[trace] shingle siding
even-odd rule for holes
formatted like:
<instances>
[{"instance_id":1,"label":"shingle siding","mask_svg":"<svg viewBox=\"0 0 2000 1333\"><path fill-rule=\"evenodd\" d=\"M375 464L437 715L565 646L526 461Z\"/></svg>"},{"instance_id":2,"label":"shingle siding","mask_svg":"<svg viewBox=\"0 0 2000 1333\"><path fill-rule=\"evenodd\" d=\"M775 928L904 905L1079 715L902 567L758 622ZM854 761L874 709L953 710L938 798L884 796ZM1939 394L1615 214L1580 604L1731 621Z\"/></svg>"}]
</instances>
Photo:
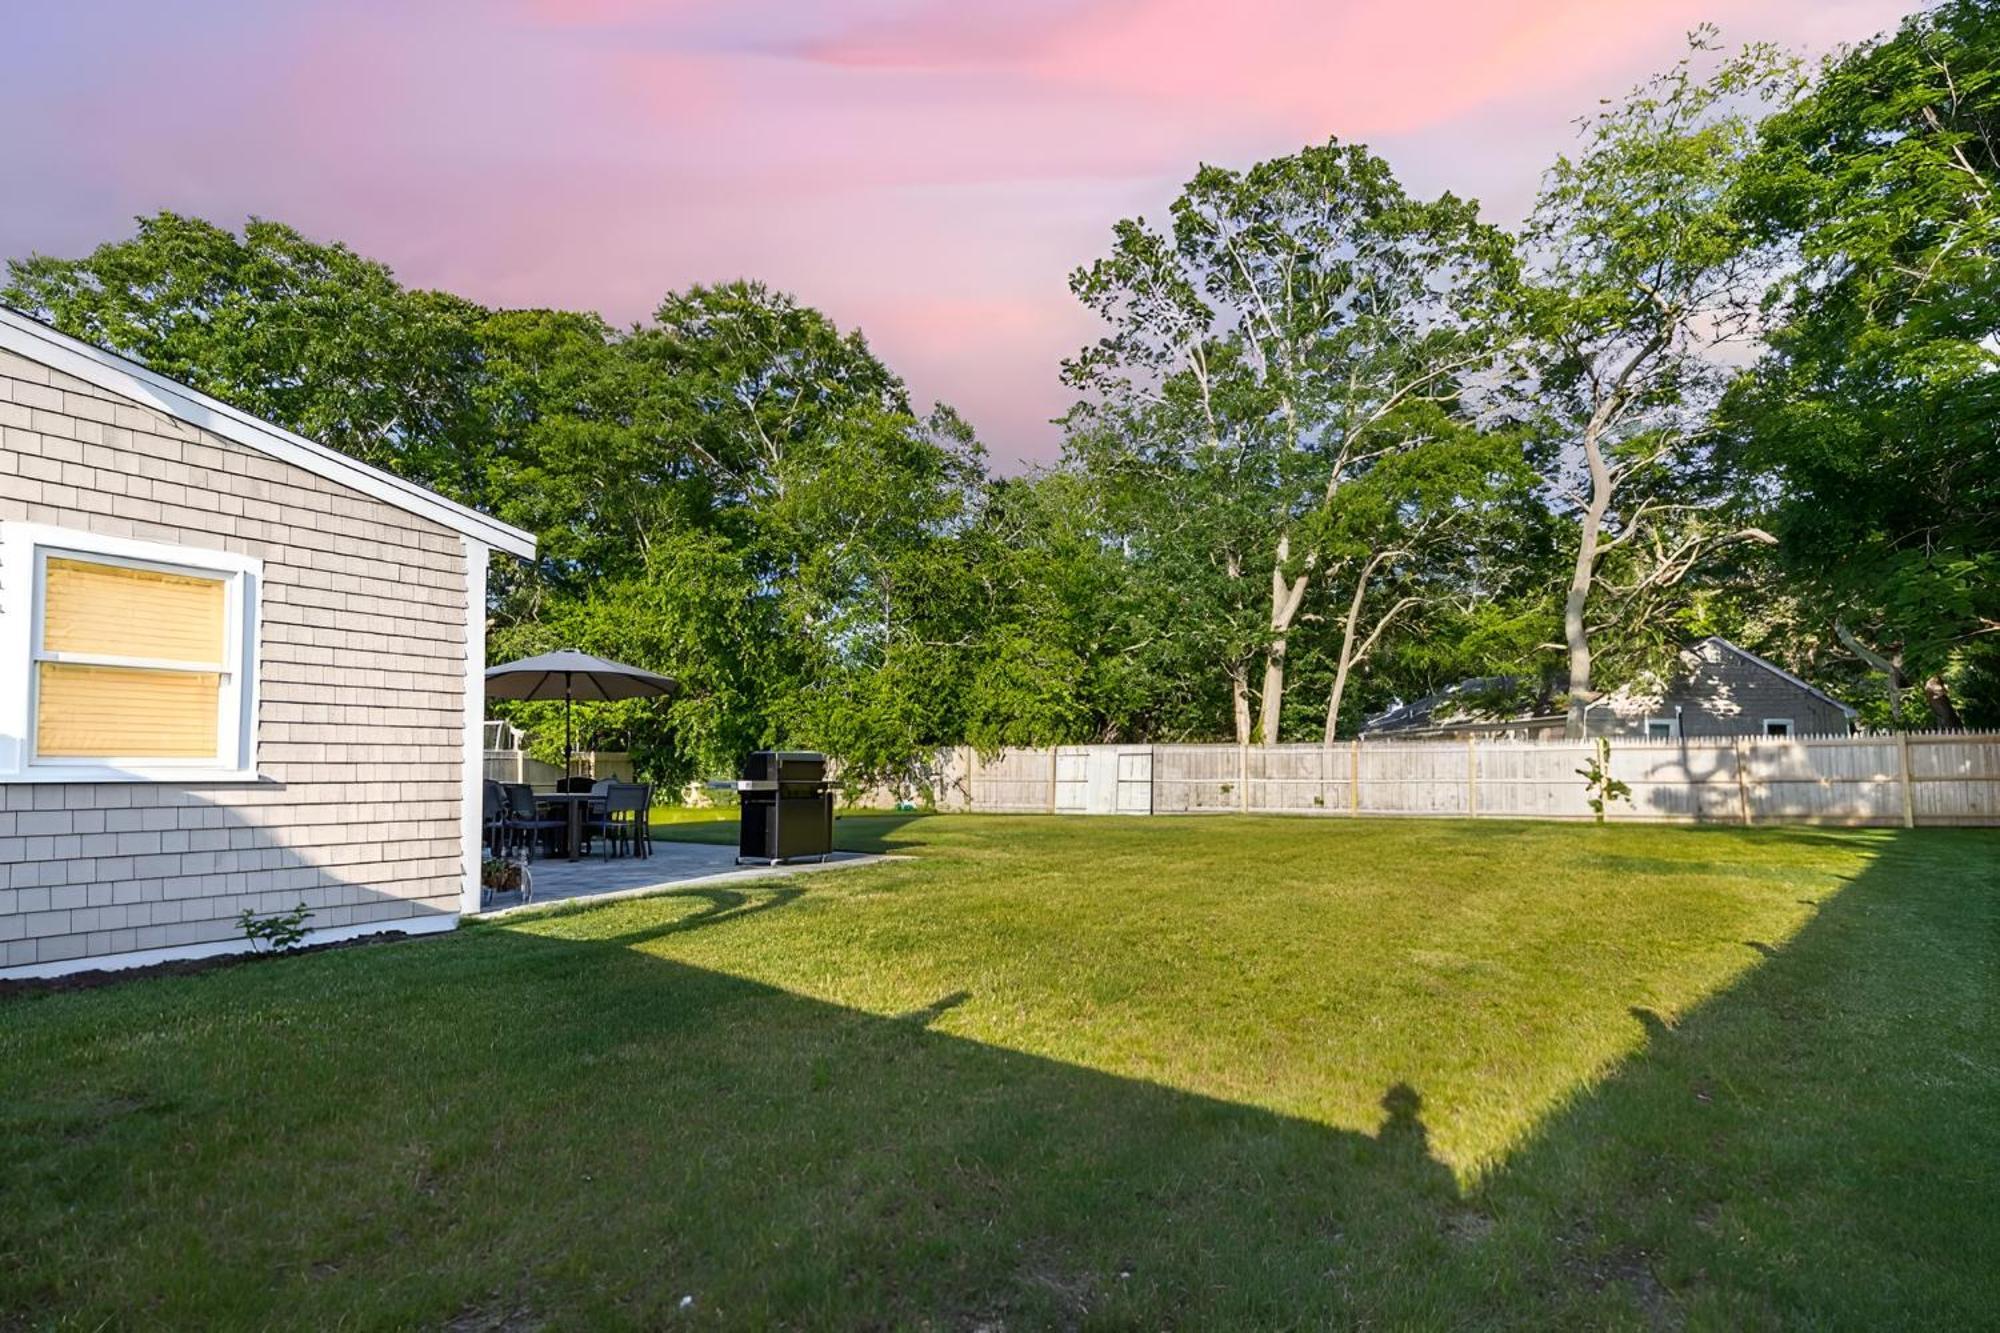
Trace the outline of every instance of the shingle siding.
<instances>
[{"instance_id":1,"label":"shingle siding","mask_svg":"<svg viewBox=\"0 0 2000 1333\"><path fill-rule=\"evenodd\" d=\"M239 939L236 915L309 906L311 928L354 926L458 910L467 573L461 538L447 528L9 353L0 351L0 521L25 520L94 533L258 556L263 562L255 785L23 784L0 787L0 967Z\"/></svg>"},{"instance_id":2,"label":"shingle siding","mask_svg":"<svg viewBox=\"0 0 2000 1333\"><path fill-rule=\"evenodd\" d=\"M1765 719L1790 718L1795 735L1846 734L1850 729L1848 715L1821 695L1713 641L1703 641L1683 655L1683 671L1663 689L1628 688L1615 693L1591 708L1589 732L1594 735L1643 734L1648 717L1673 717L1678 707L1683 737L1763 735Z\"/></svg>"}]
</instances>

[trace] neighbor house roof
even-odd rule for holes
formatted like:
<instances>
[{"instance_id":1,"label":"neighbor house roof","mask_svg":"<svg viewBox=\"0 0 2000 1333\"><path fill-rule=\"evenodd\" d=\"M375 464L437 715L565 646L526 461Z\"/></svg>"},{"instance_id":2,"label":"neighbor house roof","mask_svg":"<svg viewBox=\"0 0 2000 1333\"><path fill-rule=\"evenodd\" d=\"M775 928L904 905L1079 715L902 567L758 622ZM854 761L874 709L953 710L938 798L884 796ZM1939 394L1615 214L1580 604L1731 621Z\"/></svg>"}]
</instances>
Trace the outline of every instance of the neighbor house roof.
<instances>
[{"instance_id":1,"label":"neighbor house roof","mask_svg":"<svg viewBox=\"0 0 2000 1333\"><path fill-rule=\"evenodd\" d=\"M1735 654L1831 704L1851 718L1857 716L1857 710L1773 663L1719 636L1709 636L1696 645L1712 644Z\"/></svg>"},{"instance_id":2,"label":"neighbor house roof","mask_svg":"<svg viewBox=\"0 0 2000 1333\"><path fill-rule=\"evenodd\" d=\"M1851 719L1857 716L1857 710L1794 674L1759 656L1719 636L1711 635L1694 643L1682 651L1683 660L1698 658L1700 648L1711 645L1723 651L1734 654L1755 666L1826 702ZM1586 707L1593 709L1608 707L1646 685L1646 680L1636 683L1628 683L1612 693L1591 701ZM1665 689L1667 684L1653 679L1651 689Z\"/></svg>"},{"instance_id":3,"label":"neighbor house roof","mask_svg":"<svg viewBox=\"0 0 2000 1333\"><path fill-rule=\"evenodd\" d=\"M1365 735L1532 724L1562 718L1562 713L1544 714L1488 706L1496 700L1502 702L1519 691L1522 683L1514 677L1494 676L1467 679L1428 696L1396 706L1367 720L1361 732ZM1775 664L1719 636L1709 636L1684 650L1690 654L1708 644L1736 655L1823 700L1851 718L1857 715L1855 709ZM1605 707L1613 696L1605 696L1586 705L1591 708Z\"/></svg>"},{"instance_id":4,"label":"neighbor house roof","mask_svg":"<svg viewBox=\"0 0 2000 1333\"><path fill-rule=\"evenodd\" d=\"M484 544L524 559L533 557L536 547L533 535L427 489L251 415L210 396L159 375L138 362L70 336L12 308L0 304L0 348L118 395L153 407L167 415L381 501L426 518Z\"/></svg>"},{"instance_id":5,"label":"neighbor house roof","mask_svg":"<svg viewBox=\"0 0 2000 1333\"><path fill-rule=\"evenodd\" d=\"M1562 714L1540 714L1503 705L1518 703L1523 683L1513 676L1472 677L1413 701L1401 703L1369 719L1363 725L1362 734L1410 733L1449 728L1500 727L1526 724L1561 718Z\"/></svg>"}]
</instances>

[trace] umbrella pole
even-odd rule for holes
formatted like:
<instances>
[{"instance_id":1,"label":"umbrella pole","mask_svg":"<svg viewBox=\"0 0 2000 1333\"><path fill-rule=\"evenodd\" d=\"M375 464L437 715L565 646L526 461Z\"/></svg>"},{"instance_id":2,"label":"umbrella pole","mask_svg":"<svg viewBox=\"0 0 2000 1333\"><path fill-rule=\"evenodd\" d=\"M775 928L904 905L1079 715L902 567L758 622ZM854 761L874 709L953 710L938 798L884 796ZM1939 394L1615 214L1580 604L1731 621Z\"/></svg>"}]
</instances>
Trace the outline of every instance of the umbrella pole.
<instances>
[{"instance_id":1,"label":"umbrella pole","mask_svg":"<svg viewBox=\"0 0 2000 1333\"><path fill-rule=\"evenodd\" d=\"M573 777L573 746L571 717L573 709L572 686L571 678L566 672L565 679L565 787L567 788L569 778Z\"/></svg>"}]
</instances>

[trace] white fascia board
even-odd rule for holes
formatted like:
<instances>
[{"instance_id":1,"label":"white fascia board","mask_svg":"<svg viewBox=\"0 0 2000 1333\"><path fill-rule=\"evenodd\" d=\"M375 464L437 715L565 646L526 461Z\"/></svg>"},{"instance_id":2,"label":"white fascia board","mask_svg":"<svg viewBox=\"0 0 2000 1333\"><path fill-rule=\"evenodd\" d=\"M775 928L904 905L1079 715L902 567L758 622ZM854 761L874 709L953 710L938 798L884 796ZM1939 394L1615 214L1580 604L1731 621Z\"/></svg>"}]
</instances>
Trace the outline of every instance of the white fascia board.
<instances>
[{"instance_id":1,"label":"white fascia board","mask_svg":"<svg viewBox=\"0 0 2000 1333\"><path fill-rule=\"evenodd\" d=\"M162 413L442 525L461 534L522 559L533 559L536 542L531 534L334 450L264 421L198 391L168 379L131 360L69 336L6 306L0 306L0 348L113 393L149 405Z\"/></svg>"}]
</instances>

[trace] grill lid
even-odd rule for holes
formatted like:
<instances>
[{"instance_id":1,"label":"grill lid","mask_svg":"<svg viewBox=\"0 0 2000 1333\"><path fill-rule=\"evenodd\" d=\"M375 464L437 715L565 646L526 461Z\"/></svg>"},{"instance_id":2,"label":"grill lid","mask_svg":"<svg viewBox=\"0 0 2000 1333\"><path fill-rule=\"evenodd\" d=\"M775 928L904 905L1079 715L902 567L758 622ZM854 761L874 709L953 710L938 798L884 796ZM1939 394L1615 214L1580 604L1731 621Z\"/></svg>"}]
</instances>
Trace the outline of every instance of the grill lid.
<instances>
[{"instance_id":1,"label":"grill lid","mask_svg":"<svg viewBox=\"0 0 2000 1333\"><path fill-rule=\"evenodd\" d=\"M745 758L741 775L745 781L818 782L825 780L826 758L822 753L802 751L767 751L754 752Z\"/></svg>"}]
</instances>

